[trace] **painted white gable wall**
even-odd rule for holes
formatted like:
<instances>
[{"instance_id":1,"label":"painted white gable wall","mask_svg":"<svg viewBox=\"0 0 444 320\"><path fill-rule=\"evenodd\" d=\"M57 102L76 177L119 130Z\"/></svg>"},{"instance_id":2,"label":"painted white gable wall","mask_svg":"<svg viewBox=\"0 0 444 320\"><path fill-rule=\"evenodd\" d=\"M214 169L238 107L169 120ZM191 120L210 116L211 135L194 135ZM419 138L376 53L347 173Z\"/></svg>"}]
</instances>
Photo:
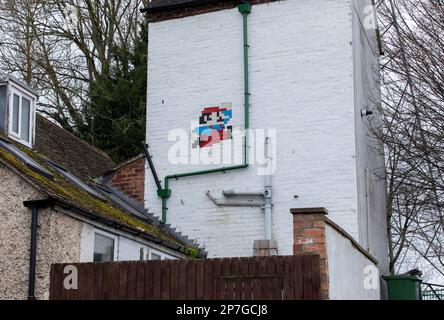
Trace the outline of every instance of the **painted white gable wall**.
<instances>
[{"instance_id":1,"label":"painted white gable wall","mask_svg":"<svg viewBox=\"0 0 444 320\"><path fill-rule=\"evenodd\" d=\"M338 0L300 0L275 2L253 6L249 19L250 66L251 95L250 124L252 128L277 129L277 170L273 178L273 236L278 242L280 254L292 254L293 230L290 208L323 206L329 210L329 217L357 239L359 239L356 147L354 71L352 37L352 5L350 1ZM177 127L190 131L190 121L197 121L203 107L222 102L233 102L233 126L243 128L243 72L242 17L235 8L211 13L149 24L147 139L159 176L207 168L195 165L173 165L168 162L168 150L175 143L167 141L169 132ZM256 165L252 165L248 170L186 178L171 182L172 195L168 202L168 222L180 231L206 245L210 257L252 255L253 240L264 239L263 212L257 208L218 208L204 195L207 190L218 196L223 189L234 189L238 191L255 190L263 187L263 177L257 175ZM160 216L161 206L150 171L146 170L145 204L149 209Z\"/></svg>"}]
</instances>

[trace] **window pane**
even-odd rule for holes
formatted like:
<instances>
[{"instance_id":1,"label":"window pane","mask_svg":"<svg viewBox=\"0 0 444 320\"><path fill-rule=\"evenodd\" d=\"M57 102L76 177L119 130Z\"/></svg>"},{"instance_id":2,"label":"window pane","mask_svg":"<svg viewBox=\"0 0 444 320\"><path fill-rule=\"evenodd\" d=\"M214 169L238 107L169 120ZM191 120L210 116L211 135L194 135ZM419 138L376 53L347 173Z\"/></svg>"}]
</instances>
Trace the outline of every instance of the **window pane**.
<instances>
[{"instance_id":1,"label":"window pane","mask_svg":"<svg viewBox=\"0 0 444 320\"><path fill-rule=\"evenodd\" d=\"M94 244L94 262L100 262L113 261L114 259L114 239L96 233L95 235Z\"/></svg>"},{"instance_id":2,"label":"window pane","mask_svg":"<svg viewBox=\"0 0 444 320\"><path fill-rule=\"evenodd\" d=\"M30 101L22 96L22 104L21 125L21 139L25 140L25 141L29 142L30 132Z\"/></svg>"},{"instance_id":3,"label":"window pane","mask_svg":"<svg viewBox=\"0 0 444 320\"><path fill-rule=\"evenodd\" d=\"M19 96L15 94L13 94L13 104L12 109L13 107L12 122L12 130L13 132L18 134L19 128Z\"/></svg>"},{"instance_id":4,"label":"window pane","mask_svg":"<svg viewBox=\"0 0 444 320\"><path fill-rule=\"evenodd\" d=\"M161 256L157 254L153 253L151 253L151 260L161 260Z\"/></svg>"}]
</instances>

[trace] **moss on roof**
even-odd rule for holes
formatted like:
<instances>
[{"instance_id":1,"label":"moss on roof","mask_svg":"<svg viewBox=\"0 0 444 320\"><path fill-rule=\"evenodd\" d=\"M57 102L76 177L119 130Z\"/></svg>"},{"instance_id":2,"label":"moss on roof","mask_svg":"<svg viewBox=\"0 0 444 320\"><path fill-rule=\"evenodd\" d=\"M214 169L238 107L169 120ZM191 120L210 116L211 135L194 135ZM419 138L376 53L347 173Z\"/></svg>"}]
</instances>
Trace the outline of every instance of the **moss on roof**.
<instances>
[{"instance_id":1,"label":"moss on roof","mask_svg":"<svg viewBox=\"0 0 444 320\"><path fill-rule=\"evenodd\" d=\"M42 192L57 199L70 203L74 206L78 207L91 213L92 217L95 215L100 215L106 218L135 229L180 247L182 252L192 257L196 255L196 248L185 244L180 241L166 231L148 221L144 221L140 220L109 202L96 197L80 189L65 179L56 171L44 162L42 158L37 152L17 144L13 144L47 170L54 176L52 180L31 170L28 166L18 159L12 154L0 147L0 158L2 158L22 174L29 178L40 187Z\"/></svg>"}]
</instances>

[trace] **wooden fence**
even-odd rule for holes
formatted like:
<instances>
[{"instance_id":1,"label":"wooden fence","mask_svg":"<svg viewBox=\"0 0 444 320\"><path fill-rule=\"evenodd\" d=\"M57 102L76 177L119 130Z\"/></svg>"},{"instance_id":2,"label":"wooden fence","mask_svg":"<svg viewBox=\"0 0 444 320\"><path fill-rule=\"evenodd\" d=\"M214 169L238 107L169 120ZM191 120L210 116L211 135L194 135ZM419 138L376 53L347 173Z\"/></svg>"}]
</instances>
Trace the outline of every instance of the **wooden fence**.
<instances>
[{"instance_id":1,"label":"wooden fence","mask_svg":"<svg viewBox=\"0 0 444 320\"><path fill-rule=\"evenodd\" d=\"M279 300L320 299L320 262L319 255L296 255L290 256L256 257L195 260L170 260L94 263L54 264L51 268L51 278L50 297L55 300L88 299L150 299L183 300L214 299L227 300ZM65 289L67 282L69 287L75 285L72 270L77 270L77 289Z\"/></svg>"}]
</instances>

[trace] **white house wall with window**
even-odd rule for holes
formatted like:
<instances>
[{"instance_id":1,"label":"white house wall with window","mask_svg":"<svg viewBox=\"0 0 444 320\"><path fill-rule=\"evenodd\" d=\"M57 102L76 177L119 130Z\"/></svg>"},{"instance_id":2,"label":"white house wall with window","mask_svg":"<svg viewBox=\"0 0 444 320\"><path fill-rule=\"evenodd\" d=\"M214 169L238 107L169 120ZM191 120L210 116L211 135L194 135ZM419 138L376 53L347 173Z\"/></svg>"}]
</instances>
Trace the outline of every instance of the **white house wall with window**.
<instances>
[{"instance_id":1,"label":"white house wall with window","mask_svg":"<svg viewBox=\"0 0 444 320\"><path fill-rule=\"evenodd\" d=\"M0 103L5 105L0 105L0 129L7 133L10 138L32 148L34 142L35 130L34 124L35 122L35 107L38 96L37 92L28 86L16 80L12 77L9 77L0 82Z\"/></svg>"},{"instance_id":2,"label":"white house wall with window","mask_svg":"<svg viewBox=\"0 0 444 320\"><path fill-rule=\"evenodd\" d=\"M167 252L165 248L157 247L154 244L135 237L131 237L127 234L117 233L116 230L111 230L102 225L94 225L83 222L80 244L80 262L96 262L119 261L150 260L177 259L179 257L172 252Z\"/></svg>"},{"instance_id":3,"label":"white house wall with window","mask_svg":"<svg viewBox=\"0 0 444 320\"><path fill-rule=\"evenodd\" d=\"M161 246L157 247L151 243L142 239L132 238L126 233L119 233L113 228L107 228L100 224L92 224L82 221L81 246L81 262L92 262L142 260L175 259L182 256L170 251ZM35 141L35 108L38 97L38 93L24 83L10 76L0 82L0 130L10 138L32 149ZM48 159L48 165L71 183L81 189L103 200L104 196L99 193L64 168L52 161Z\"/></svg>"}]
</instances>

